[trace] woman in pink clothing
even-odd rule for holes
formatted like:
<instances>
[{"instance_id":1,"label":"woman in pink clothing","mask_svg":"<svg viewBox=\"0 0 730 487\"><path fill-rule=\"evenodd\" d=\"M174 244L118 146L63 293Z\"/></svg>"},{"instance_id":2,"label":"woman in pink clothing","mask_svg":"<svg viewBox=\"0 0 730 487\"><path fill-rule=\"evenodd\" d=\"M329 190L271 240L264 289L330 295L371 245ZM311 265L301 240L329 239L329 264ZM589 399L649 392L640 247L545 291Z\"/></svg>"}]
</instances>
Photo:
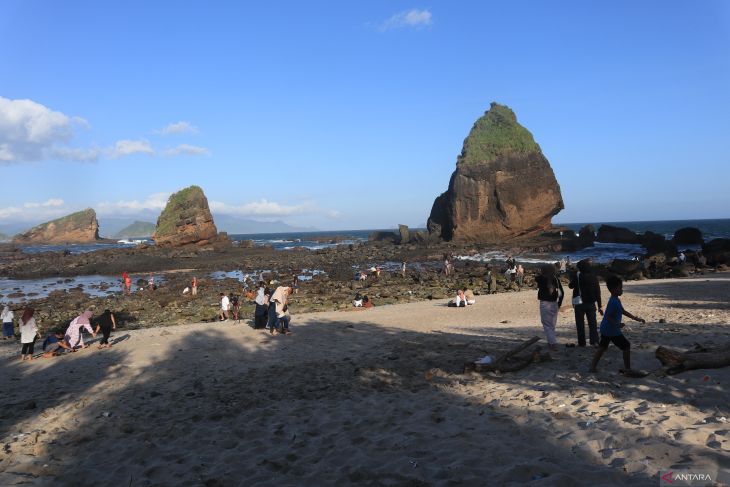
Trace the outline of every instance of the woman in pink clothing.
<instances>
[{"instance_id":1,"label":"woman in pink clothing","mask_svg":"<svg viewBox=\"0 0 730 487\"><path fill-rule=\"evenodd\" d=\"M84 328L95 338L96 334L91 327L90 320L93 314L91 311L87 310L81 315L72 320L66 331L64 338L73 351L78 345L81 348L85 348L81 329Z\"/></svg>"}]
</instances>

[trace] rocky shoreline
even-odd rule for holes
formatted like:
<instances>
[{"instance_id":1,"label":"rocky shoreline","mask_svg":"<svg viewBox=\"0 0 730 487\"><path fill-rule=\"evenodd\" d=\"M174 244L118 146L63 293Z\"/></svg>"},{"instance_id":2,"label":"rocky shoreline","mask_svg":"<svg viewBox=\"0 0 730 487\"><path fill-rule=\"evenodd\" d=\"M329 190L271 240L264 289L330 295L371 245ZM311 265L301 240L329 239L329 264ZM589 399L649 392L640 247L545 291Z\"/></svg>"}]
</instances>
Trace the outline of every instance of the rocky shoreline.
<instances>
[{"instance_id":1,"label":"rocky shoreline","mask_svg":"<svg viewBox=\"0 0 730 487\"><path fill-rule=\"evenodd\" d=\"M62 328L80 312L88 308L99 312L108 308L116 312L121 329L127 329L216 320L219 293L234 293L243 296L242 281L232 277L212 278L211 273L237 271L251 275L254 281L262 271L268 280L290 281L306 269L319 271L311 279L300 282L300 291L291 298L292 313L349 309L355 293L367 294L378 305L437 299L453 295L458 287L469 287L478 295L486 293L483 278L490 264L496 280L498 292L518 292L515 286L510 287L503 274L504 262L489 263L457 259L455 273L448 277L441 272L444 254L467 255L497 249L517 255L527 250L548 252L572 250L578 237L561 238L559 231L539 238L499 247L475 244L432 242L395 244L393 239L341 245L319 250L299 248L289 251L277 251L270 247L253 247L231 244L225 241L202 246L194 245L172 248L141 245L130 249L110 249L80 254L70 254L66 252L24 253L13 245L0 246L0 275L15 279L64 278L93 275L118 276L125 270L135 278L146 279L150 272L165 279L155 291L143 290L123 296L120 286L105 290L110 294L105 297L93 297L82 287L51 291L47 297L24 296L25 303L37 309L38 320L44 329ZM710 255L688 252L684 263L677 262L673 246L666 254L648 249L644 261L615 260L608 264L596 266L598 275L618 274L627 279L686 277L696 273L726 270L729 240L704 244ZM379 277L371 276L361 283L353 280L354 272L382 265L384 270ZM523 290L534 288L534 278L538 265L527 264ZM182 294L194 275L199 281L199 295L195 298ZM250 319L253 313L253 304L241 298L241 318ZM408 270L404 278L399 269L402 261L407 261Z\"/></svg>"}]
</instances>

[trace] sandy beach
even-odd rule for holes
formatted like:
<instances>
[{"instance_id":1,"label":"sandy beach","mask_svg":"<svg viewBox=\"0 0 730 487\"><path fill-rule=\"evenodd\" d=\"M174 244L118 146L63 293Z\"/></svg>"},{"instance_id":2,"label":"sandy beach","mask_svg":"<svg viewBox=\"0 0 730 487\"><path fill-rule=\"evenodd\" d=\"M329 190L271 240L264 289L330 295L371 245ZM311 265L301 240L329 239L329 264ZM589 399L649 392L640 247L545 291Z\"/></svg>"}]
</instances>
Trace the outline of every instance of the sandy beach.
<instances>
[{"instance_id":1,"label":"sandy beach","mask_svg":"<svg viewBox=\"0 0 730 487\"><path fill-rule=\"evenodd\" d=\"M20 343L0 342L0 485L139 486L374 485L657 485L660 469L699 469L730 472L730 368L688 371L674 376L663 375L653 351L660 345L684 349L700 345L730 344L730 273L683 279L627 282L622 300L626 309L648 320L646 326L628 321L624 332L632 344L632 367L652 372L645 378L633 379L620 376L621 353L612 346L605 355L596 374L587 373L593 349L563 347L576 339L573 312L567 307L559 316L560 350L551 354L554 360L502 375L462 373L463 364L488 354L496 355L535 335L543 338L535 290L477 297L477 305L464 309L447 308L444 300L384 306L364 311L293 315L292 335L273 337L242 322L200 323L114 333L118 343L110 350L87 349L58 358L19 362ZM605 303L609 295L601 284Z\"/></svg>"}]
</instances>

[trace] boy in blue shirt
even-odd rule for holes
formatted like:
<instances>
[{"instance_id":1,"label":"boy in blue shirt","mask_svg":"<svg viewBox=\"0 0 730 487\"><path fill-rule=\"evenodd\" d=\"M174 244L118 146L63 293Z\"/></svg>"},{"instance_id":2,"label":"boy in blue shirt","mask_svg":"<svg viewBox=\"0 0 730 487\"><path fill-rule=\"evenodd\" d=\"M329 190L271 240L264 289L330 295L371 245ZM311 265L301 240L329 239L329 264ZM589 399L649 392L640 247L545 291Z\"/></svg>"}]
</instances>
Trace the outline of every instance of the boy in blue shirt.
<instances>
[{"instance_id":1,"label":"boy in blue shirt","mask_svg":"<svg viewBox=\"0 0 730 487\"><path fill-rule=\"evenodd\" d=\"M597 372L596 367L600 359L612 341L623 353L624 368L620 372L625 373L631 370L630 361L630 343L624 336L621 331L622 326L621 319L622 315L639 322L645 323L644 319L635 316L623 309L623 307L619 298L623 294L622 281L618 276L611 276L606 279L606 285L611 295L606 306L600 328L601 339L591 364L590 372Z\"/></svg>"}]
</instances>

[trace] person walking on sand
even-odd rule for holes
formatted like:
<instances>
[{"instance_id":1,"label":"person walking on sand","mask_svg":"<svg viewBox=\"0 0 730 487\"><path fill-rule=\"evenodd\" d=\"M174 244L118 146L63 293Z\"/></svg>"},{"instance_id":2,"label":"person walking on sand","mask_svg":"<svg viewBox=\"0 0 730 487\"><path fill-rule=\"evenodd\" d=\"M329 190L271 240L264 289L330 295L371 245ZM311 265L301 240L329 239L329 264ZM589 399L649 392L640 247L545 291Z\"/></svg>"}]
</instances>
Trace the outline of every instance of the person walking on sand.
<instances>
[{"instance_id":1,"label":"person walking on sand","mask_svg":"<svg viewBox=\"0 0 730 487\"><path fill-rule=\"evenodd\" d=\"M583 259L577 263L577 272L571 278L569 284L569 288L573 289L573 293L572 302L574 307L578 346L582 347L586 347L585 321L588 321L589 337L589 342L591 346L597 346L599 341L597 327L596 308L601 315L603 315L603 311L600 287L598 280L592 270L591 259Z\"/></svg>"},{"instance_id":2,"label":"person walking on sand","mask_svg":"<svg viewBox=\"0 0 730 487\"><path fill-rule=\"evenodd\" d=\"M487 268L487 272L484 278L485 283L487 287L487 293L489 294L493 294L493 292L494 278L491 270L488 266ZM496 288L495 290L494 292L496 292Z\"/></svg>"},{"instance_id":3,"label":"person walking on sand","mask_svg":"<svg viewBox=\"0 0 730 487\"><path fill-rule=\"evenodd\" d=\"M554 266L546 265L542 267L542 273L535 278L538 286L538 299L540 303L540 315L542 324L550 350L554 351L558 350L557 340L555 334L558 317L558 313L564 297L564 292L560 281L556 275Z\"/></svg>"},{"instance_id":4,"label":"person walking on sand","mask_svg":"<svg viewBox=\"0 0 730 487\"><path fill-rule=\"evenodd\" d=\"M95 339L96 335L91 326L90 321L93 314L90 310L86 310L82 314L71 321L65 333L64 338L67 343L73 352L77 346L82 349L85 348L82 332L82 328L87 330Z\"/></svg>"},{"instance_id":5,"label":"person walking on sand","mask_svg":"<svg viewBox=\"0 0 730 487\"><path fill-rule=\"evenodd\" d=\"M195 277L192 278L191 287L191 295L193 296L197 296L197 278Z\"/></svg>"},{"instance_id":6,"label":"person walking on sand","mask_svg":"<svg viewBox=\"0 0 730 487\"><path fill-rule=\"evenodd\" d=\"M520 264L518 264L516 270L516 280L518 288L519 289L521 290L524 280L524 267Z\"/></svg>"},{"instance_id":7,"label":"person walking on sand","mask_svg":"<svg viewBox=\"0 0 730 487\"><path fill-rule=\"evenodd\" d=\"M108 341L110 335L112 330L116 329L116 321L114 316L109 309L105 309L103 313L98 317L97 322L97 326L95 332L98 334L100 330L103 334L98 349L106 348L110 348L112 345Z\"/></svg>"},{"instance_id":8,"label":"person walking on sand","mask_svg":"<svg viewBox=\"0 0 730 487\"><path fill-rule=\"evenodd\" d=\"M3 340L10 339L14 338L14 317L13 313L7 305L3 307L3 309L0 318L3 324Z\"/></svg>"},{"instance_id":9,"label":"person walking on sand","mask_svg":"<svg viewBox=\"0 0 730 487\"><path fill-rule=\"evenodd\" d=\"M21 336L21 342L22 346L21 351L21 360L33 360L34 346L35 340L40 337L34 316L34 308L27 307L24 311L19 323L19 328Z\"/></svg>"},{"instance_id":10,"label":"person walking on sand","mask_svg":"<svg viewBox=\"0 0 730 487\"><path fill-rule=\"evenodd\" d=\"M631 371L630 354L630 343L623 335L621 329L623 325L620 317L625 316L633 320L644 324L645 320L630 313L623 308L620 297L623 293L622 280L616 276L609 276L606 280L606 285L611 295L608 301L603 317L600 328L601 337L598 348L595 353L590 368L590 372L596 372L598 363L612 341L622 351L623 355L624 368L619 371L624 374Z\"/></svg>"},{"instance_id":11,"label":"person walking on sand","mask_svg":"<svg viewBox=\"0 0 730 487\"><path fill-rule=\"evenodd\" d=\"M229 318L230 301L229 297L223 293L220 293L220 299L221 299L220 303L219 320L221 321L225 321Z\"/></svg>"}]
</instances>

